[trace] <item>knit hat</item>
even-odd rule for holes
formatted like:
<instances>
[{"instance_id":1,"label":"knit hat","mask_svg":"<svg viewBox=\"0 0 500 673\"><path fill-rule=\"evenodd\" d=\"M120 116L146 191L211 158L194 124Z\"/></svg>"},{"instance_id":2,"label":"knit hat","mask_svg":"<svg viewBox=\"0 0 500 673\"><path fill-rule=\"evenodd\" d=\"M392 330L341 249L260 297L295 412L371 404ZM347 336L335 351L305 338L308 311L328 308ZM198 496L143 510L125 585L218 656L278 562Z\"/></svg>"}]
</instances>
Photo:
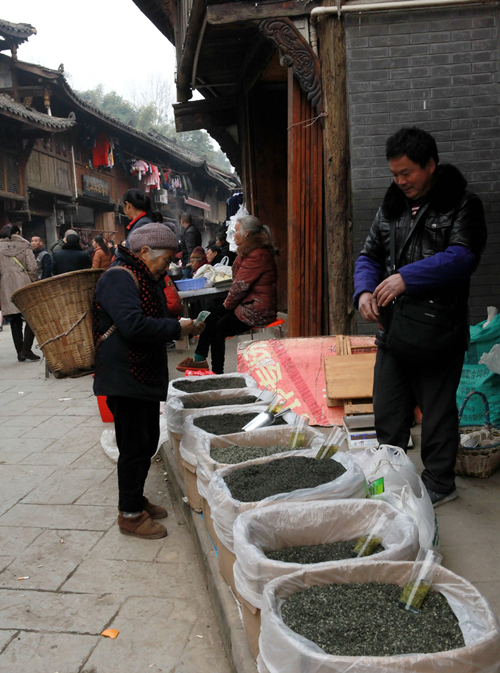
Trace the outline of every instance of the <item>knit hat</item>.
<instances>
[{"instance_id":1,"label":"knit hat","mask_svg":"<svg viewBox=\"0 0 500 673\"><path fill-rule=\"evenodd\" d=\"M68 244L75 245L80 243L80 237L78 234L74 233L72 234L66 234L66 240Z\"/></svg>"},{"instance_id":2,"label":"knit hat","mask_svg":"<svg viewBox=\"0 0 500 673\"><path fill-rule=\"evenodd\" d=\"M72 229L68 229L64 235L64 236L73 235L78 235L76 231Z\"/></svg>"},{"instance_id":3,"label":"knit hat","mask_svg":"<svg viewBox=\"0 0 500 673\"><path fill-rule=\"evenodd\" d=\"M169 227L161 223L149 223L133 231L130 235L128 241L131 252L138 252L144 245L153 249L165 249L178 250L178 242L176 237Z\"/></svg>"}]
</instances>

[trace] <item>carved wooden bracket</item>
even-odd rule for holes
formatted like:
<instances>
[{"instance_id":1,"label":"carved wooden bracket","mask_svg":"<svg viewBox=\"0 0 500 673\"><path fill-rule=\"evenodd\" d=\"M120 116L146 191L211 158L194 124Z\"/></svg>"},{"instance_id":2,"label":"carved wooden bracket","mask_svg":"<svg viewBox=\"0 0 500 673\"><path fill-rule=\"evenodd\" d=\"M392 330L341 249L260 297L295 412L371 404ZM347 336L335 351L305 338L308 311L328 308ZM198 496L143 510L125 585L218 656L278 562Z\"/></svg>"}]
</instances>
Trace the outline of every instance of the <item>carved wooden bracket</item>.
<instances>
[{"instance_id":1,"label":"carved wooden bracket","mask_svg":"<svg viewBox=\"0 0 500 673\"><path fill-rule=\"evenodd\" d=\"M323 102L323 93L321 81L320 66L319 60L308 43L290 19L286 18L264 20L260 23L260 29L266 38L272 41L278 48L285 64L293 69L294 74L308 99L319 114L324 113Z\"/></svg>"}]
</instances>

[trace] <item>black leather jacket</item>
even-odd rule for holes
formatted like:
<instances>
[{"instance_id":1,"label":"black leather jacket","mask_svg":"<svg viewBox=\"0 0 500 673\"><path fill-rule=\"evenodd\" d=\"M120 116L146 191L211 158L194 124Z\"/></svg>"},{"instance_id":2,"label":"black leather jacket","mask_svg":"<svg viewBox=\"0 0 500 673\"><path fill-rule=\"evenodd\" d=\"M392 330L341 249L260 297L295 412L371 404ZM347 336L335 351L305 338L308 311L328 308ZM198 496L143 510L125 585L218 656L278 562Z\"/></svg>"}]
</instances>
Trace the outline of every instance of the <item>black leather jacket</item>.
<instances>
[{"instance_id":1,"label":"black leather jacket","mask_svg":"<svg viewBox=\"0 0 500 673\"><path fill-rule=\"evenodd\" d=\"M399 187L394 182L387 191L383 203L376 216L361 253L376 261L384 270L384 278L391 274L392 263L390 256L390 232L391 222L396 224L396 269L444 251L447 247L458 245L468 248L476 258L478 263L486 243L487 233L482 202L478 196L466 191L467 182L459 170L450 164L443 164L436 169L434 184L429 192L427 202L423 205L412 224L410 204ZM456 283L444 285L430 296L435 302L448 304L457 301L459 305L466 309L469 291L469 279Z\"/></svg>"}]
</instances>

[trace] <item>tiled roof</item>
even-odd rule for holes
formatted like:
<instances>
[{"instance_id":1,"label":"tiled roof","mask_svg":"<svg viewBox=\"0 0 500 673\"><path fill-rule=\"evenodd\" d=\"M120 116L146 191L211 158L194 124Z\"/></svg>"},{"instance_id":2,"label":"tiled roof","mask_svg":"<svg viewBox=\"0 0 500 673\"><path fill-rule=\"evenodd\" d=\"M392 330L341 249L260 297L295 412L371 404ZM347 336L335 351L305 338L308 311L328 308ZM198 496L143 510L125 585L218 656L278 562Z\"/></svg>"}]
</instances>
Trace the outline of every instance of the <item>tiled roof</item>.
<instances>
[{"instance_id":1,"label":"tiled roof","mask_svg":"<svg viewBox=\"0 0 500 673\"><path fill-rule=\"evenodd\" d=\"M5 94L0 94L0 114L4 111L26 123L40 127L44 127L45 130L66 130L70 128L76 123L74 119L66 119L55 117L36 111L30 110L20 103L15 102L11 97Z\"/></svg>"},{"instance_id":2,"label":"tiled roof","mask_svg":"<svg viewBox=\"0 0 500 673\"><path fill-rule=\"evenodd\" d=\"M36 28L28 24L23 23L15 24L2 19L0 19L0 37L9 38L14 38L18 41L24 42L31 36L37 33Z\"/></svg>"}]
</instances>

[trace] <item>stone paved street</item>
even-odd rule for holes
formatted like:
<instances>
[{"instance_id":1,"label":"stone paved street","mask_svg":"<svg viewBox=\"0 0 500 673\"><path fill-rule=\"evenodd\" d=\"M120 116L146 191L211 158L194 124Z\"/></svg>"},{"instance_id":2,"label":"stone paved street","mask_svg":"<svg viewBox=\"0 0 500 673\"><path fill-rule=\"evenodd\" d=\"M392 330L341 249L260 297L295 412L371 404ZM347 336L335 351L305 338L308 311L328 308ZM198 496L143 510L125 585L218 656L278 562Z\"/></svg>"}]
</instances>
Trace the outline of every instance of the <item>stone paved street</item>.
<instances>
[{"instance_id":1,"label":"stone paved street","mask_svg":"<svg viewBox=\"0 0 500 673\"><path fill-rule=\"evenodd\" d=\"M115 463L104 454L99 441L104 427L92 391L92 377L65 380L45 379L43 363L17 363L9 328L4 326L0 343L0 673L136 673L154 671L169 673L230 673L221 639L189 533L178 510L172 504L161 463L155 462L148 478L146 494L153 501L168 507L170 513L166 523L170 535L164 540L143 541L121 535L116 525L117 484ZM116 628L121 632L114 641L99 635L106 628Z\"/></svg>"},{"instance_id":2,"label":"stone paved street","mask_svg":"<svg viewBox=\"0 0 500 673\"><path fill-rule=\"evenodd\" d=\"M169 509L167 540L142 541L120 535L116 525L117 486L115 465L102 451L100 439L104 425L100 419L90 377L63 380L45 379L42 363L17 363L8 326L0 336L0 673L139 673L153 671L168 673L226 673L230 670L192 541L179 509L172 502L162 464L155 460L147 482L146 495ZM500 471L487 480L457 478L459 499L436 510L445 565L474 583L500 615L500 498ZM236 348L245 336L229 341L225 371L236 371ZM174 365L187 354L173 351L169 355L171 376L179 376ZM115 641L99 635L108 626L121 632ZM408 453L421 468L418 449Z\"/></svg>"}]
</instances>

